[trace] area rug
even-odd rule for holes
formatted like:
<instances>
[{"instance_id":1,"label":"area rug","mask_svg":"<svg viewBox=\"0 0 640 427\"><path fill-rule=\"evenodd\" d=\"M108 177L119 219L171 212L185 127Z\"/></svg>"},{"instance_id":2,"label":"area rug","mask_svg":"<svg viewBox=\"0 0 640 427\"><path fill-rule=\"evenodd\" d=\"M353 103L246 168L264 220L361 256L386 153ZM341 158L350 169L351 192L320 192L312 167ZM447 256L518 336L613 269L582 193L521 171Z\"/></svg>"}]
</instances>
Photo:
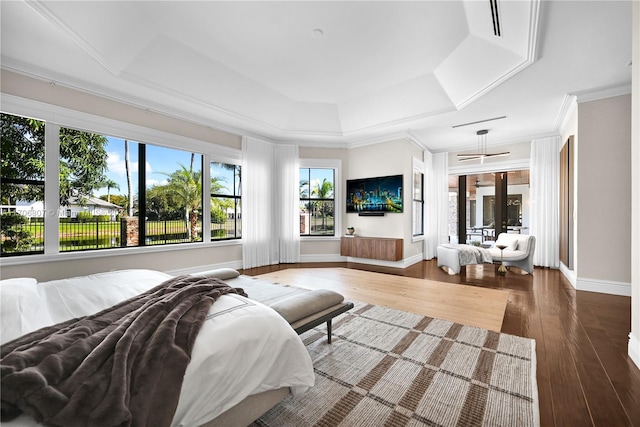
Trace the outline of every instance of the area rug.
<instances>
[{"instance_id":1,"label":"area rug","mask_svg":"<svg viewBox=\"0 0 640 427\"><path fill-rule=\"evenodd\" d=\"M316 378L316 386L301 395L289 397L253 423L252 427L318 426L539 426L536 375L535 341L443 320L358 302L353 310L334 319L332 344L327 343L325 326L310 330L301 336L312 357Z\"/></svg>"}]
</instances>

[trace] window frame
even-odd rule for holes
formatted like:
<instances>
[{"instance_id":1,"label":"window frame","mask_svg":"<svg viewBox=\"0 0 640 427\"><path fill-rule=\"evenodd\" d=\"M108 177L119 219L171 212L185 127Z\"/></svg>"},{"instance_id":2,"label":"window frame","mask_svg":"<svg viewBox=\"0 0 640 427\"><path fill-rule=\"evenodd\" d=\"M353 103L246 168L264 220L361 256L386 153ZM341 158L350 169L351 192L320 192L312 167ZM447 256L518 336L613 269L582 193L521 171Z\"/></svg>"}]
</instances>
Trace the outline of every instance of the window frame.
<instances>
[{"instance_id":1,"label":"window frame","mask_svg":"<svg viewBox=\"0 0 640 427\"><path fill-rule=\"evenodd\" d=\"M46 208L45 220L45 247L44 254L4 257L0 261L1 265L11 265L26 264L65 259L87 259L108 256L120 256L130 253L151 253L186 249L185 245L191 245L193 249L208 246L227 246L241 243L241 239L218 241L210 241L210 219L209 202L203 203L203 217L208 219L203 221L203 238L201 242L118 248L107 250L95 250L60 252L58 231L59 221L57 213L59 207L59 148L58 137L60 127L67 127L168 148L196 152L202 155L203 164L209 164L212 158L225 158L227 162L241 162L242 150L156 129L69 109L8 94L3 94L2 113L33 118L45 122L45 206L53 206L57 209ZM203 168L203 195L210 194L209 177L209 168Z\"/></svg>"},{"instance_id":2,"label":"window frame","mask_svg":"<svg viewBox=\"0 0 640 427\"><path fill-rule=\"evenodd\" d=\"M333 198L334 204L334 235L307 235L300 234L301 241L339 240L342 234L342 220L345 207L342 199L344 184L342 178L342 163L341 159L300 158L298 168L301 169L333 169L334 173L334 194ZM299 180L297 184L299 186Z\"/></svg>"},{"instance_id":3,"label":"window frame","mask_svg":"<svg viewBox=\"0 0 640 427\"><path fill-rule=\"evenodd\" d=\"M413 158L413 164L411 178L411 186L412 190L411 195L411 227L412 241L416 241L424 239L425 231L425 171L424 162L416 158ZM421 231L417 234L413 232L416 228L416 221L417 219L415 215L416 210L414 207L416 203L420 205L421 221ZM420 174L421 179L420 198L418 199L415 198L416 191L415 182L415 175L416 173Z\"/></svg>"},{"instance_id":4,"label":"window frame","mask_svg":"<svg viewBox=\"0 0 640 427\"><path fill-rule=\"evenodd\" d=\"M237 208L238 201L240 204L240 213L242 214L242 189L240 186L240 195L228 195L222 194L218 195L214 195L210 189L211 179L210 173L212 163L218 163L237 166L236 167L240 168L240 185L242 178L242 165L240 161L231 160L227 158L213 157L209 159L208 175L206 184L208 189L207 194L209 194L209 203L207 203L209 210L207 216L209 217L208 226L211 227L211 208L210 199L214 197L223 197L233 199ZM238 221L237 217L235 218L236 222L236 228L235 237L230 237L222 239L211 239L211 228L208 232L209 239L213 242L234 241L242 240L242 216L241 216L239 221L240 223L240 233L238 236ZM235 172L234 175L234 194L236 189L235 180ZM203 189L205 188L203 184Z\"/></svg>"}]
</instances>

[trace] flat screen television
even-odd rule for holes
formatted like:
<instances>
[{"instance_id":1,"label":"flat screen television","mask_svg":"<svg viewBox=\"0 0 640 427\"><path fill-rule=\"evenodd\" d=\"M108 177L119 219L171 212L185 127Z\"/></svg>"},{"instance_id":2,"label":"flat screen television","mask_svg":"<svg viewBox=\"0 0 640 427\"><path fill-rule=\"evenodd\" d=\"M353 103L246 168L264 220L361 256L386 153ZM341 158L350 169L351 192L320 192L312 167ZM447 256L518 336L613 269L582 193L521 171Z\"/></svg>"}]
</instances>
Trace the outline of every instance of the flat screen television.
<instances>
[{"instance_id":1,"label":"flat screen television","mask_svg":"<svg viewBox=\"0 0 640 427\"><path fill-rule=\"evenodd\" d=\"M400 213L403 211L403 175L388 176L346 180L346 213L360 213L360 214L393 212Z\"/></svg>"}]
</instances>

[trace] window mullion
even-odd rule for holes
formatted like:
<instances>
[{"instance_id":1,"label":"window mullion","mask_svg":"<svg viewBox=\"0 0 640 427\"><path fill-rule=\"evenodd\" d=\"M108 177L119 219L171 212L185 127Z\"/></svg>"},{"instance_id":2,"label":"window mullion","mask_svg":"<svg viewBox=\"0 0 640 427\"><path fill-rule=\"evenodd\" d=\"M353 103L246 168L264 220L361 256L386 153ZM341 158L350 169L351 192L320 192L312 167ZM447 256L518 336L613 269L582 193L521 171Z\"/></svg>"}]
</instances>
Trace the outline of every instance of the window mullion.
<instances>
[{"instance_id":1,"label":"window mullion","mask_svg":"<svg viewBox=\"0 0 640 427\"><path fill-rule=\"evenodd\" d=\"M202 155L202 163L201 167L202 173L202 195L203 199L202 208L202 219L201 223L202 231L202 236L203 242L211 242L211 173L210 166L206 166L211 164L211 156L206 153Z\"/></svg>"},{"instance_id":2,"label":"window mullion","mask_svg":"<svg viewBox=\"0 0 640 427\"><path fill-rule=\"evenodd\" d=\"M60 179L60 126L48 121L45 126L45 168L44 205L45 209L44 222L44 254L55 254L59 253L59 239Z\"/></svg>"}]
</instances>

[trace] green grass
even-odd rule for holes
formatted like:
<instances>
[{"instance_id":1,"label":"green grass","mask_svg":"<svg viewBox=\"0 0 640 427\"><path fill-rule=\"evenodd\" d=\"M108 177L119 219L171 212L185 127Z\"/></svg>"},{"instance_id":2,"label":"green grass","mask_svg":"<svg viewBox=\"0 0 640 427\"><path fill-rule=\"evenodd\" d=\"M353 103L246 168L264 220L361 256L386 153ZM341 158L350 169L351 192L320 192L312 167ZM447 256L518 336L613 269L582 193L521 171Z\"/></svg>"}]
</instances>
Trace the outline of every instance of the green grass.
<instances>
[{"instance_id":1,"label":"green grass","mask_svg":"<svg viewBox=\"0 0 640 427\"><path fill-rule=\"evenodd\" d=\"M61 251L71 251L87 249L96 249L116 247L121 247L121 222L109 222L60 223L59 228L59 243ZM155 245L159 244L189 242L187 227L184 220L172 220L170 221L146 221L146 228L147 244ZM33 239L33 247L36 251L44 245L44 228L43 223L26 224L23 229L30 232ZM199 222L197 229L201 229Z\"/></svg>"}]
</instances>

